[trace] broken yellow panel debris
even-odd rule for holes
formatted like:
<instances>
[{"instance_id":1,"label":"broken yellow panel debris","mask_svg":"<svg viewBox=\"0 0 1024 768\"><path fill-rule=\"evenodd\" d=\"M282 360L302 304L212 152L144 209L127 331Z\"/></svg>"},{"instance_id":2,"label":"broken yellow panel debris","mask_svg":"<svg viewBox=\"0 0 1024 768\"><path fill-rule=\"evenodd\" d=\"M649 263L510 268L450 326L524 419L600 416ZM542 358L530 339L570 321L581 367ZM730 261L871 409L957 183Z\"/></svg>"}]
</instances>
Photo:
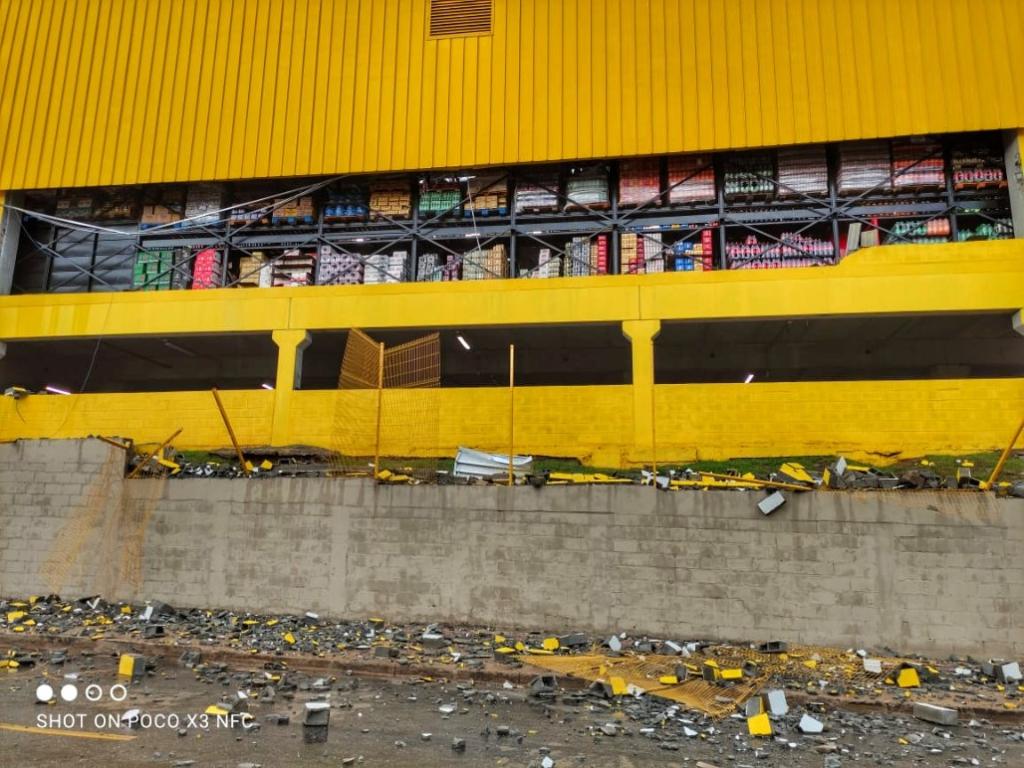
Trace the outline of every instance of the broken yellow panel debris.
<instances>
[{"instance_id":1,"label":"broken yellow panel debris","mask_svg":"<svg viewBox=\"0 0 1024 768\"><path fill-rule=\"evenodd\" d=\"M205 709L205 714L209 715L218 716L225 716L229 714L228 710L224 708L217 705L211 705Z\"/></svg>"},{"instance_id":2,"label":"broken yellow panel debris","mask_svg":"<svg viewBox=\"0 0 1024 768\"><path fill-rule=\"evenodd\" d=\"M679 681L676 675L666 675L659 677L659 683L665 685L673 685L678 684Z\"/></svg>"},{"instance_id":3,"label":"broken yellow panel debris","mask_svg":"<svg viewBox=\"0 0 1024 768\"><path fill-rule=\"evenodd\" d=\"M721 679L726 680L737 680L742 679L743 675L742 669L738 668L731 668L727 669L722 669L720 673Z\"/></svg>"},{"instance_id":4,"label":"broken yellow panel debris","mask_svg":"<svg viewBox=\"0 0 1024 768\"><path fill-rule=\"evenodd\" d=\"M920 682L917 670L912 668L904 668L899 671L897 679L897 685L902 688L920 687Z\"/></svg>"},{"instance_id":5,"label":"broken yellow panel debris","mask_svg":"<svg viewBox=\"0 0 1024 768\"><path fill-rule=\"evenodd\" d=\"M294 636L291 632L287 632L284 636L284 640L289 644L295 644L296 641Z\"/></svg>"},{"instance_id":6,"label":"broken yellow panel debris","mask_svg":"<svg viewBox=\"0 0 1024 768\"><path fill-rule=\"evenodd\" d=\"M626 694L628 689L626 682L622 677L613 676L609 678L609 683L611 687L613 695L618 696Z\"/></svg>"},{"instance_id":7,"label":"broken yellow panel debris","mask_svg":"<svg viewBox=\"0 0 1024 768\"><path fill-rule=\"evenodd\" d=\"M8 623L11 624L16 623L25 617L28 614L24 611L17 610L19 611L12 611L7 613L6 618Z\"/></svg>"},{"instance_id":8,"label":"broken yellow panel debris","mask_svg":"<svg viewBox=\"0 0 1024 768\"><path fill-rule=\"evenodd\" d=\"M546 637L542 643L542 647L546 650L552 651L557 650L560 646L559 640L555 637Z\"/></svg>"},{"instance_id":9,"label":"broken yellow panel debris","mask_svg":"<svg viewBox=\"0 0 1024 768\"><path fill-rule=\"evenodd\" d=\"M767 713L762 713L748 718L747 721L749 734L752 736L771 736L773 732L770 720Z\"/></svg>"}]
</instances>

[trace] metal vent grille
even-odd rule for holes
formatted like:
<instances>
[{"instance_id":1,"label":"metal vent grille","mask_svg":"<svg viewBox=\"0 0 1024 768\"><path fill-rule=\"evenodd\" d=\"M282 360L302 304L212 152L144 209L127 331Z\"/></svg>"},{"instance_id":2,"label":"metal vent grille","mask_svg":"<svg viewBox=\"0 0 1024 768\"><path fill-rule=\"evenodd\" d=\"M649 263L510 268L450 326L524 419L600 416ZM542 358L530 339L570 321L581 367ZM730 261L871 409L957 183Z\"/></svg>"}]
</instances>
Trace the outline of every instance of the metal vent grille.
<instances>
[{"instance_id":1,"label":"metal vent grille","mask_svg":"<svg viewBox=\"0 0 1024 768\"><path fill-rule=\"evenodd\" d=\"M492 29L492 0L430 0L429 34L431 38L462 35L491 33Z\"/></svg>"}]
</instances>

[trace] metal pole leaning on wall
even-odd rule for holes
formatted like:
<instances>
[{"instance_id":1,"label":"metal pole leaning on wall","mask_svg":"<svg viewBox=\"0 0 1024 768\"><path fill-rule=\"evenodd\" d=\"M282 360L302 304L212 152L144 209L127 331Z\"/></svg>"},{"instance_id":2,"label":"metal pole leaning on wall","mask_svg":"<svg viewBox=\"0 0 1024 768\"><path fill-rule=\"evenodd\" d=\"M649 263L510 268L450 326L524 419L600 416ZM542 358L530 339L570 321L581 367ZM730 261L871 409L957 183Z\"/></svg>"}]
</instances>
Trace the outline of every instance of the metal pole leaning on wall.
<instances>
[{"instance_id":1,"label":"metal pole leaning on wall","mask_svg":"<svg viewBox=\"0 0 1024 768\"><path fill-rule=\"evenodd\" d=\"M1021 434L1024 429L1024 420L1022 420L1006 448L1002 453L999 458L987 481L981 486L985 489L990 489L994 486L1002 472L1004 466L1015 445L1019 439Z\"/></svg>"},{"instance_id":2,"label":"metal pole leaning on wall","mask_svg":"<svg viewBox=\"0 0 1024 768\"><path fill-rule=\"evenodd\" d=\"M380 470L380 455L382 412L382 397L384 381L384 356L385 346L383 342L380 342L378 348L377 392L375 448L373 470L374 480L378 478Z\"/></svg>"},{"instance_id":3,"label":"metal pole leaning on wall","mask_svg":"<svg viewBox=\"0 0 1024 768\"><path fill-rule=\"evenodd\" d=\"M514 424L515 420L514 401L514 365L515 361L514 348L514 344L510 344L509 349L509 391L510 395L509 412L509 444L508 467L508 483L510 487L514 485Z\"/></svg>"}]
</instances>

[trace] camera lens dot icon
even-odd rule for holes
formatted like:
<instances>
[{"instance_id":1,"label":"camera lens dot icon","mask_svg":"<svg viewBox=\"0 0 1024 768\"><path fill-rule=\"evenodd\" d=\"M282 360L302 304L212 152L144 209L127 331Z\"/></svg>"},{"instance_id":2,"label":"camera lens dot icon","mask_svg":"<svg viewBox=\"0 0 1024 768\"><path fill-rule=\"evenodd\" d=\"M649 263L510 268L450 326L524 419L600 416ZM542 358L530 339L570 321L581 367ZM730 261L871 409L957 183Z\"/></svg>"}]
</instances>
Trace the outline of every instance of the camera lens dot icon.
<instances>
[{"instance_id":1,"label":"camera lens dot icon","mask_svg":"<svg viewBox=\"0 0 1024 768\"><path fill-rule=\"evenodd\" d=\"M60 693L62 699L66 702L73 702L77 699L79 692L77 686L69 683L62 686Z\"/></svg>"},{"instance_id":2,"label":"camera lens dot icon","mask_svg":"<svg viewBox=\"0 0 1024 768\"><path fill-rule=\"evenodd\" d=\"M44 683L38 686L36 690L36 697L38 702L48 702L52 700L54 696L53 688L49 685Z\"/></svg>"}]
</instances>

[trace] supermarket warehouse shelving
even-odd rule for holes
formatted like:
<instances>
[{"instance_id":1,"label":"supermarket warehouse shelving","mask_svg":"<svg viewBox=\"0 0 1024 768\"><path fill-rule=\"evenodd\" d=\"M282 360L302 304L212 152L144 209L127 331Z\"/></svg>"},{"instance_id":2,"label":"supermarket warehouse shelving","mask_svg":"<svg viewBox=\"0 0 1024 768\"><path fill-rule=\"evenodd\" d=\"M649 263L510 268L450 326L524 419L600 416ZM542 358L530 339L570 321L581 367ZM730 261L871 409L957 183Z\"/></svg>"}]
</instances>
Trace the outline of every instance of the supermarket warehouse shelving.
<instances>
[{"instance_id":1,"label":"supermarket warehouse shelving","mask_svg":"<svg viewBox=\"0 0 1024 768\"><path fill-rule=\"evenodd\" d=\"M238 284L279 285L572 276L673 271L827 265L863 244L889 244L1006 238L1014 234L998 134L970 134L932 139L819 146L771 151L675 156L534 168L526 167L278 182L160 186L30 194L25 209L25 237L14 279L16 291L110 290L232 286ZM400 203L397 212L373 205L380 187ZM204 205L193 201L195 187L208 196Z\"/></svg>"}]
</instances>

